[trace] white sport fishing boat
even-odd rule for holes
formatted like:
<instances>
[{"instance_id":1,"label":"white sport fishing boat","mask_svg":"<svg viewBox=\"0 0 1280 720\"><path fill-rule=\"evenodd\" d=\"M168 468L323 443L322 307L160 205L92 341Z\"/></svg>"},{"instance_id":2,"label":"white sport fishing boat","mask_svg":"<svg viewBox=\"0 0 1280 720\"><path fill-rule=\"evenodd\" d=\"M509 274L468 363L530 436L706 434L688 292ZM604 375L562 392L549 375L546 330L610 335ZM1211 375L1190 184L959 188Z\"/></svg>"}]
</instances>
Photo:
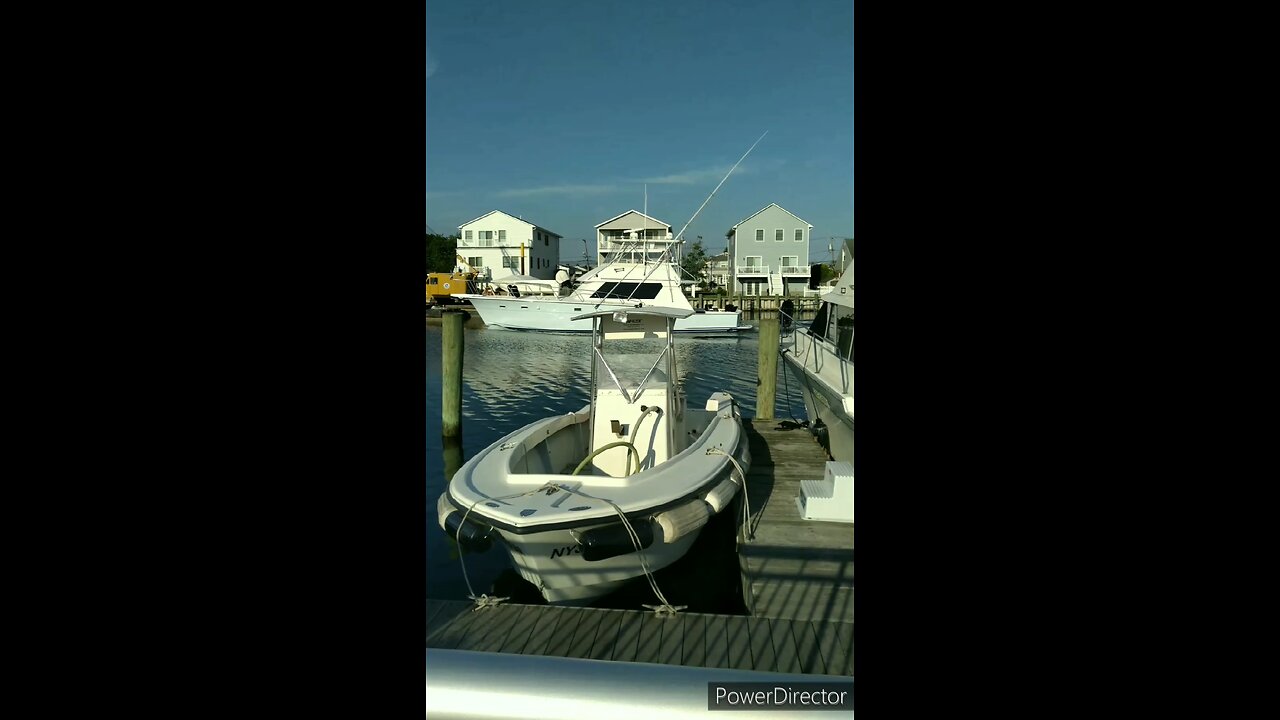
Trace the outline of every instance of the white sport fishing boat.
<instances>
[{"instance_id":1,"label":"white sport fishing boat","mask_svg":"<svg viewBox=\"0 0 1280 720\"><path fill-rule=\"evenodd\" d=\"M842 250L842 272L834 287L821 296L821 307L808 327L797 327L782 349L782 356L789 373L800 385L811 430L821 438L825 436L824 444L835 461L852 463L854 430L854 269L852 245L848 240Z\"/></svg>"},{"instance_id":2,"label":"white sport fishing boat","mask_svg":"<svg viewBox=\"0 0 1280 720\"><path fill-rule=\"evenodd\" d=\"M765 136L766 131L733 166L681 230L674 238L668 233L669 244L659 260L643 262L610 262L583 275L577 288L568 296L551 298L512 296L503 297L467 294L454 296L470 301L487 326L524 330L560 332L590 332L590 326L584 319L598 312L627 311L631 309L658 308L676 312L674 332L707 335L733 333L751 330L753 326L741 323L741 313L736 310L695 310L682 291L680 269L671 259L685 232L736 168ZM622 257L628 254L625 250L616 255ZM645 217L648 212L646 195Z\"/></svg>"},{"instance_id":3,"label":"white sport fishing boat","mask_svg":"<svg viewBox=\"0 0 1280 720\"><path fill-rule=\"evenodd\" d=\"M741 322L740 311L695 310L681 289L680 269L669 261L653 263L611 263L595 269L582 276L576 289L565 297L492 296L469 294L454 296L470 301L487 326L512 329L555 332L591 332L591 321L577 318L600 311L658 308L689 312L675 322L675 333L711 335L751 330L752 326Z\"/></svg>"},{"instance_id":4,"label":"white sport fishing boat","mask_svg":"<svg viewBox=\"0 0 1280 720\"><path fill-rule=\"evenodd\" d=\"M751 460L737 403L727 392L713 393L702 408L688 408L678 379L673 341L674 324L693 312L662 307L596 310L586 305L578 319L590 324L593 332L592 401L580 411L536 421L510 434L477 454L457 471L437 503L439 525L467 551L484 551L495 541L505 549L515 570L551 603L579 603L600 597L643 575L651 575L685 555L711 517L726 510L740 490Z\"/></svg>"}]
</instances>

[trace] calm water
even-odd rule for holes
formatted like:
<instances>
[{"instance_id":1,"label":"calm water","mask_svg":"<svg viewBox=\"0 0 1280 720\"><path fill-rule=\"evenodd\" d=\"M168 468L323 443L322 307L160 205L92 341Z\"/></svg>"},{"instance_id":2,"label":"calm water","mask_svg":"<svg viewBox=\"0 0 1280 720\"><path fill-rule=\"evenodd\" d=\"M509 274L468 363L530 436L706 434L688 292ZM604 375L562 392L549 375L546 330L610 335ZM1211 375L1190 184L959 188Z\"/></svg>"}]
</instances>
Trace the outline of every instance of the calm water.
<instances>
[{"instance_id":1,"label":"calm water","mask_svg":"<svg viewBox=\"0 0 1280 720\"><path fill-rule=\"evenodd\" d=\"M591 337L524 332L493 328L465 329L462 443L446 445L441 438L441 327L426 325L427 478L427 593L432 598L463 599L468 595L455 545L438 526L434 504L446 486L446 473L507 434L541 418L579 410L589 403ZM708 525L686 557L656 574L659 587L672 603L689 605L690 612L742 612L732 522L724 512ZM734 395L747 419L755 415L758 344L755 332L736 337L714 338L676 338L678 374L691 406L701 406L712 392L724 390ZM466 571L476 592L495 593L528 602L540 601L532 587L512 576L504 551L496 546L485 553L465 555ZM593 605L638 609L640 604L656 602L646 580L642 579ZM775 418L804 418L803 404L795 382L785 383L780 362Z\"/></svg>"}]
</instances>

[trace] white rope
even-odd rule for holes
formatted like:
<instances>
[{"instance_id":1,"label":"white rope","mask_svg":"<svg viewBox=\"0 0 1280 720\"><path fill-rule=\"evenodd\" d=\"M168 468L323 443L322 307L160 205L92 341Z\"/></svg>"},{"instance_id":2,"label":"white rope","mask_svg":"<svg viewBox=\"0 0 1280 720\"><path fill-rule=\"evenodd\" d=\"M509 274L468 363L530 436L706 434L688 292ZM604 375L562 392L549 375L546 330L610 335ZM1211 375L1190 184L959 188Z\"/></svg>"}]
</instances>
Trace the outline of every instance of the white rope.
<instances>
[{"instance_id":1,"label":"white rope","mask_svg":"<svg viewBox=\"0 0 1280 720\"><path fill-rule=\"evenodd\" d=\"M688 606L674 606L668 601L659 588L648 564L647 559L637 533L620 507L611 500L588 495L561 485L547 483L571 494L589 499L602 501L610 505L618 514L639 556L642 569L652 589L662 604L657 606L645 604L642 606L654 610L658 616L673 616L680 610L686 609Z\"/></svg>"},{"instance_id":2,"label":"white rope","mask_svg":"<svg viewBox=\"0 0 1280 720\"><path fill-rule=\"evenodd\" d=\"M750 507L746 484L746 475L737 461L733 456L717 447L713 447L706 450L706 455L724 455L738 471L741 478L740 488L743 500L743 520L741 532L741 536L744 541L754 540L754 533L750 531ZM731 470L730 481L734 480Z\"/></svg>"},{"instance_id":3,"label":"white rope","mask_svg":"<svg viewBox=\"0 0 1280 720\"><path fill-rule=\"evenodd\" d=\"M458 546L460 563L464 579L469 592L468 597L477 604L473 611L497 606L501 602L509 599L509 597L491 597L486 594L476 595L470 581L465 565L465 550L462 545L461 534L467 518L476 505L483 501L493 501L511 499L531 495L544 490L548 486L544 486L526 492L494 498L481 498L475 501L465 512L457 530L455 538Z\"/></svg>"}]
</instances>

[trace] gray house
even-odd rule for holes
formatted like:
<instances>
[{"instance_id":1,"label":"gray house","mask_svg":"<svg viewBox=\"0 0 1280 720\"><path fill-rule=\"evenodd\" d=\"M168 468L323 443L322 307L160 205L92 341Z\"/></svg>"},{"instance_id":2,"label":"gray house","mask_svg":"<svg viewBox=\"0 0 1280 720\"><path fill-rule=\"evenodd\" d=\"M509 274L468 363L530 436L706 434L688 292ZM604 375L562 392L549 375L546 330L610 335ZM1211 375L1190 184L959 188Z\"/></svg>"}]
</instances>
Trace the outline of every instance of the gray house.
<instances>
[{"instance_id":1,"label":"gray house","mask_svg":"<svg viewBox=\"0 0 1280 720\"><path fill-rule=\"evenodd\" d=\"M733 226L728 233L731 280L732 291L745 295L778 295L802 294L809 282L809 242L812 225L776 204L772 203Z\"/></svg>"}]
</instances>

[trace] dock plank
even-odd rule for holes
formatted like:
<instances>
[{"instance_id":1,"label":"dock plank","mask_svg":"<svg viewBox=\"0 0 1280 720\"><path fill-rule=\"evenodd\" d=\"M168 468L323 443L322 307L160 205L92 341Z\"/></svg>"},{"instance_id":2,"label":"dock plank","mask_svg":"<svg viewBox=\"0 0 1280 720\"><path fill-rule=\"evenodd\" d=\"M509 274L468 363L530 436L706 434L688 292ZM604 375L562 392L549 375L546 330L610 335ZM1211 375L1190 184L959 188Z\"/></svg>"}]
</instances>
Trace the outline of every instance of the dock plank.
<instances>
[{"instance_id":1,"label":"dock plank","mask_svg":"<svg viewBox=\"0 0 1280 720\"><path fill-rule=\"evenodd\" d=\"M621 622L625 614L624 610L610 609L601 610L601 617L595 640L587 656L592 659L610 660L613 656L614 650L619 638Z\"/></svg>"},{"instance_id":2,"label":"dock plank","mask_svg":"<svg viewBox=\"0 0 1280 720\"><path fill-rule=\"evenodd\" d=\"M789 619L853 622L853 588L837 584L830 580L822 581L809 580L802 582L759 581L752 584L753 614Z\"/></svg>"},{"instance_id":3,"label":"dock plank","mask_svg":"<svg viewBox=\"0 0 1280 720\"><path fill-rule=\"evenodd\" d=\"M560 657L565 657L570 649L578 624L578 619L585 610L575 607L567 607L560 613L555 627L552 632L551 638L542 654Z\"/></svg>"},{"instance_id":4,"label":"dock plank","mask_svg":"<svg viewBox=\"0 0 1280 720\"><path fill-rule=\"evenodd\" d=\"M521 650L521 654L532 655L545 655L553 637L555 629L566 612L566 608L551 606L542 606L536 616L528 641Z\"/></svg>"},{"instance_id":5,"label":"dock plank","mask_svg":"<svg viewBox=\"0 0 1280 720\"><path fill-rule=\"evenodd\" d=\"M852 675L852 663L848 656L852 653L852 646L844 643L840 636L837 625L844 623L824 622L814 622L813 626L818 639L819 651L824 659L828 674L837 675Z\"/></svg>"},{"instance_id":6,"label":"dock plank","mask_svg":"<svg viewBox=\"0 0 1280 720\"><path fill-rule=\"evenodd\" d=\"M514 622L512 628L506 634L496 652L502 652L512 654L521 654L531 638L537 624L538 606L526 605L520 605L521 611L520 617Z\"/></svg>"},{"instance_id":7,"label":"dock plank","mask_svg":"<svg viewBox=\"0 0 1280 720\"><path fill-rule=\"evenodd\" d=\"M684 638L680 665L701 667L705 666L706 656L706 615L691 613L684 618Z\"/></svg>"},{"instance_id":8,"label":"dock plank","mask_svg":"<svg viewBox=\"0 0 1280 720\"><path fill-rule=\"evenodd\" d=\"M428 608L435 608L429 615L426 628L426 646L431 647L434 639L450 622L463 613L469 612L474 603L467 601L448 601L434 600L429 602Z\"/></svg>"},{"instance_id":9,"label":"dock plank","mask_svg":"<svg viewBox=\"0 0 1280 720\"><path fill-rule=\"evenodd\" d=\"M817 637L812 622L795 620L792 626L793 633L797 646L797 654L801 667L801 672L813 674L828 674L825 661L821 654Z\"/></svg>"},{"instance_id":10,"label":"dock plank","mask_svg":"<svg viewBox=\"0 0 1280 720\"><path fill-rule=\"evenodd\" d=\"M524 610L524 606L504 604L478 612L483 617L477 618L478 626L463 642L459 644L457 649L484 652L497 652L500 648L513 628L515 623Z\"/></svg>"},{"instance_id":11,"label":"dock plank","mask_svg":"<svg viewBox=\"0 0 1280 720\"><path fill-rule=\"evenodd\" d=\"M768 619L760 618L751 618L748 620L750 637L750 649L755 670L773 672L777 669L776 653L773 646L771 625Z\"/></svg>"},{"instance_id":12,"label":"dock plank","mask_svg":"<svg viewBox=\"0 0 1280 720\"><path fill-rule=\"evenodd\" d=\"M455 649L465 638L468 632L479 626L475 624L477 620L483 611L476 611L468 609L460 613L447 622L433 637L428 638L428 643L430 647L445 649Z\"/></svg>"},{"instance_id":13,"label":"dock plank","mask_svg":"<svg viewBox=\"0 0 1280 720\"><path fill-rule=\"evenodd\" d=\"M602 660L799 673L852 674L852 623L824 622L699 613L681 613L671 618L646 611L510 604L473 612L474 603L459 601L429 601L426 611L429 622L427 647L516 654L590 658Z\"/></svg>"},{"instance_id":14,"label":"dock plank","mask_svg":"<svg viewBox=\"0 0 1280 720\"><path fill-rule=\"evenodd\" d=\"M617 661L632 662L637 661L642 625L644 618L643 614L631 612L623 612L620 624L618 636L611 659Z\"/></svg>"},{"instance_id":15,"label":"dock plank","mask_svg":"<svg viewBox=\"0 0 1280 720\"><path fill-rule=\"evenodd\" d=\"M673 616L655 616L658 622L663 623L661 645L656 662L663 664L680 665L682 660L684 633L684 623L687 615L680 614Z\"/></svg>"},{"instance_id":16,"label":"dock plank","mask_svg":"<svg viewBox=\"0 0 1280 720\"><path fill-rule=\"evenodd\" d=\"M789 673L801 673L802 669L793 632L791 620L769 619L775 657L776 672Z\"/></svg>"},{"instance_id":17,"label":"dock plank","mask_svg":"<svg viewBox=\"0 0 1280 720\"><path fill-rule=\"evenodd\" d=\"M854 651L854 625L851 623L836 623L836 629L844 647L847 651L847 655L845 671L840 674L853 676L855 674Z\"/></svg>"},{"instance_id":18,"label":"dock plank","mask_svg":"<svg viewBox=\"0 0 1280 720\"><path fill-rule=\"evenodd\" d=\"M747 618L742 616L729 616L724 619L727 644L726 655L728 663L725 667L750 670L755 668L751 650L751 636L749 623Z\"/></svg>"},{"instance_id":19,"label":"dock plank","mask_svg":"<svg viewBox=\"0 0 1280 720\"><path fill-rule=\"evenodd\" d=\"M661 663L663 634L666 626L665 619L657 616L653 612L641 613L641 629L635 658L636 662Z\"/></svg>"},{"instance_id":20,"label":"dock plank","mask_svg":"<svg viewBox=\"0 0 1280 720\"><path fill-rule=\"evenodd\" d=\"M706 620L706 653L704 667L721 668L730 668L730 659L728 655L728 647L727 624L728 616L718 615L707 615Z\"/></svg>"},{"instance_id":21,"label":"dock plank","mask_svg":"<svg viewBox=\"0 0 1280 720\"><path fill-rule=\"evenodd\" d=\"M587 612L580 613L573 638L565 657L587 658L595 641L603 613L602 611Z\"/></svg>"}]
</instances>

